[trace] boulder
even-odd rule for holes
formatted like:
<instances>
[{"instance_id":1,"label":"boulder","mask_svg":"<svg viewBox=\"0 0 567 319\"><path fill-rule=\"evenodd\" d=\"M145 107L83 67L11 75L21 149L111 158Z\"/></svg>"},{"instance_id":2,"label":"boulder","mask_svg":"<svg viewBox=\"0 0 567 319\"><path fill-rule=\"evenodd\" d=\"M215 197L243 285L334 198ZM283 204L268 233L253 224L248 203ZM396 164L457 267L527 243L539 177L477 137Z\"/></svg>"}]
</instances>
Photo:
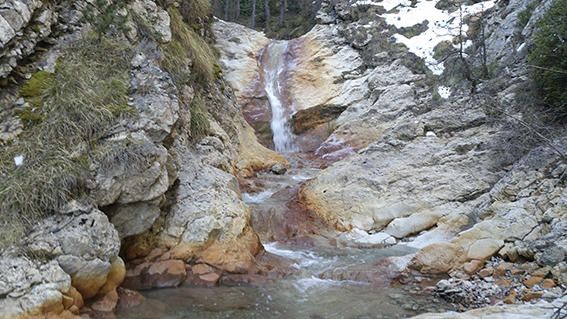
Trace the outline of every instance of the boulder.
<instances>
[{"instance_id":1,"label":"boulder","mask_svg":"<svg viewBox=\"0 0 567 319\"><path fill-rule=\"evenodd\" d=\"M255 255L259 252L261 246L257 235L250 226L250 212L248 207L242 202L238 184L234 176L194 159L199 156L179 147L177 157L180 161L179 182L177 187L176 200L165 219L163 232L159 235L161 244L172 249L171 253L172 257L186 260L192 257L200 257L207 263L224 270L236 272L243 271L253 264Z\"/></svg>"},{"instance_id":2,"label":"boulder","mask_svg":"<svg viewBox=\"0 0 567 319\"><path fill-rule=\"evenodd\" d=\"M159 42L164 43L171 41L172 34L170 27L170 16L164 9L156 4L156 2L148 0L136 0L129 4L129 10L142 20L145 25L149 26Z\"/></svg>"},{"instance_id":3,"label":"boulder","mask_svg":"<svg viewBox=\"0 0 567 319\"><path fill-rule=\"evenodd\" d=\"M133 133L131 134L122 134L107 141L107 145L101 146L111 149L108 155L101 159L96 170L96 186L93 192L93 196L99 206L105 206L113 204L127 204L153 201L165 193L170 185L167 163L168 159L168 153L164 146L154 144L144 133ZM129 160L123 160L118 156L125 156Z\"/></svg>"},{"instance_id":4,"label":"boulder","mask_svg":"<svg viewBox=\"0 0 567 319\"><path fill-rule=\"evenodd\" d=\"M120 245L118 234L104 213L92 207L74 202L69 204L63 212L47 218L34 228L24 241L29 253L56 259L62 269L71 276L72 284L81 294L86 299L94 297L106 283L111 269L123 269L124 265L118 260ZM113 285L119 285L118 278L111 278L115 281Z\"/></svg>"}]
</instances>

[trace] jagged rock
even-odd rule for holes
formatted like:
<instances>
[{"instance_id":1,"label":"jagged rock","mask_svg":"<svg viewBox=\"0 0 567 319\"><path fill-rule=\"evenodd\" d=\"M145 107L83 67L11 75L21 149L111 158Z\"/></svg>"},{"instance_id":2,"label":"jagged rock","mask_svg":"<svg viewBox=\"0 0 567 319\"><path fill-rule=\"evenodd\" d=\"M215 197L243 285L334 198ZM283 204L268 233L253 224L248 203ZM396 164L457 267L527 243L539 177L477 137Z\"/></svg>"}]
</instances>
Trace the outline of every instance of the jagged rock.
<instances>
[{"instance_id":1,"label":"jagged rock","mask_svg":"<svg viewBox=\"0 0 567 319\"><path fill-rule=\"evenodd\" d=\"M165 10L156 4L156 2L147 0L137 0L129 4L129 9L141 19L142 19L145 24L150 27L159 42L164 43L171 41L172 34L170 27L170 16Z\"/></svg>"},{"instance_id":2,"label":"jagged rock","mask_svg":"<svg viewBox=\"0 0 567 319\"><path fill-rule=\"evenodd\" d=\"M71 288L71 277L60 267L56 261L52 261L44 264L33 261L25 257L16 257L5 254L0 257L0 293L3 297L0 300L0 309L2 309L2 316L6 318L15 318L19 316L32 315L39 315L50 312L56 315L64 310L63 301L64 296Z\"/></svg>"},{"instance_id":3,"label":"jagged rock","mask_svg":"<svg viewBox=\"0 0 567 319\"><path fill-rule=\"evenodd\" d=\"M287 171L287 166L286 168L283 164L277 163L271 167L271 170L274 174L281 175L285 174Z\"/></svg>"},{"instance_id":4,"label":"jagged rock","mask_svg":"<svg viewBox=\"0 0 567 319\"><path fill-rule=\"evenodd\" d=\"M46 39L51 35L53 25L57 19L57 15L50 6L45 6L42 1L34 0L30 1L10 0L3 3L0 9L0 78L5 78L17 66L18 62L35 52L37 44Z\"/></svg>"},{"instance_id":5,"label":"jagged rock","mask_svg":"<svg viewBox=\"0 0 567 319\"><path fill-rule=\"evenodd\" d=\"M108 147L117 149L117 154L113 157L109 158L97 169L96 188L93 192L97 203L101 206L106 206L112 204L127 204L152 201L164 194L170 186L169 176L167 168L168 153L164 146L153 144L144 133L133 133L126 135L121 135L108 141ZM120 156L127 156L128 160L120 160Z\"/></svg>"},{"instance_id":6,"label":"jagged rock","mask_svg":"<svg viewBox=\"0 0 567 319\"><path fill-rule=\"evenodd\" d=\"M536 260L539 264L543 266L547 265L550 266L554 266L565 260L565 251L561 248L556 246L547 247L544 251L537 255L536 256Z\"/></svg>"},{"instance_id":7,"label":"jagged rock","mask_svg":"<svg viewBox=\"0 0 567 319\"><path fill-rule=\"evenodd\" d=\"M130 100L129 104L135 108L139 115L136 120L132 125L134 130L142 130L150 137L153 142L160 143L170 134L173 126L179 118L180 103L177 94L177 89L170 75L159 67L156 57L159 55L157 47L151 47L151 44L146 44L146 48L134 57L132 62L133 70L130 82ZM156 5L149 0L148 3Z\"/></svg>"},{"instance_id":8,"label":"jagged rock","mask_svg":"<svg viewBox=\"0 0 567 319\"><path fill-rule=\"evenodd\" d=\"M151 228L154 223L160 214L159 200L157 201L143 202L131 203L133 204L117 205L106 209L106 213L110 216L110 220L118 232L121 238L123 238L135 235L141 234Z\"/></svg>"}]
</instances>

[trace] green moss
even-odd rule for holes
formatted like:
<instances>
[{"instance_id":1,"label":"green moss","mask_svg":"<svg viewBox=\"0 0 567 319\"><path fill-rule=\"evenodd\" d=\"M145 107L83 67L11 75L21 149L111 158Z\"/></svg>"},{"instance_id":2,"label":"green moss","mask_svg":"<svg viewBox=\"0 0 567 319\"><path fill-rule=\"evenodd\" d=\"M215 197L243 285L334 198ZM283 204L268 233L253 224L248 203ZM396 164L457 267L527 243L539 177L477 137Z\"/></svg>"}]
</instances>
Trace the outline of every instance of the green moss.
<instances>
[{"instance_id":1,"label":"green moss","mask_svg":"<svg viewBox=\"0 0 567 319\"><path fill-rule=\"evenodd\" d=\"M43 120L43 115L33 107L26 107L26 108L16 111L17 116L21 119L23 123L29 126L31 125L35 125L39 123Z\"/></svg>"},{"instance_id":2,"label":"green moss","mask_svg":"<svg viewBox=\"0 0 567 319\"><path fill-rule=\"evenodd\" d=\"M20 95L26 99L33 107L40 107L42 104L42 100L44 95L53 81L54 75L49 73L45 71L39 71L34 73L31 78L24 83L20 89Z\"/></svg>"},{"instance_id":3,"label":"green moss","mask_svg":"<svg viewBox=\"0 0 567 319\"><path fill-rule=\"evenodd\" d=\"M543 97L544 102L561 117L565 118L567 111L567 92L564 87L567 82L567 43L564 39L567 39L567 0L557 0L552 5L539 22L537 32L534 37L534 42L533 49L529 52L528 57L529 64L533 66L533 78Z\"/></svg>"},{"instance_id":4,"label":"green moss","mask_svg":"<svg viewBox=\"0 0 567 319\"><path fill-rule=\"evenodd\" d=\"M216 78L221 78L222 76L222 69L219 63L215 63L214 66L214 71Z\"/></svg>"}]
</instances>

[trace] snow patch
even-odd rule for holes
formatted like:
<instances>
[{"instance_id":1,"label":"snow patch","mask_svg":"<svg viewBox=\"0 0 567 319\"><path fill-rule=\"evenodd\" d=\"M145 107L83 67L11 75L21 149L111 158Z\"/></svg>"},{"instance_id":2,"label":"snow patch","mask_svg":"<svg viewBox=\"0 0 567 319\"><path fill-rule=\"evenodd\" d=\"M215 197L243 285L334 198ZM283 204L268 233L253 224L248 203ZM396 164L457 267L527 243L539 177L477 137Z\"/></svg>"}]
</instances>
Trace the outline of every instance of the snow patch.
<instances>
[{"instance_id":1,"label":"snow patch","mask_svg":"<svg viewBox=\"0 0 567 319\"><path fill-rule=\"evenodd\" d=\"M398 0L398 5L404 6L399 9L397 13L388 13L381 16L386 19L386 23L394 26L400 28L410 27L428 20L428 29L420 34L410 38L408 38L400 34L393 35L394 40L408 47L409 51L415 54L425 60L426 64L433 73L438 75L442 73L444 69L444 65L433 58L434 52L434 48L440 43L444 41L450 41L459 34L460 14L459 10L452 12L435 8L436 1L418 0L417 4L413 7L406 4L406 0ZM463 17L479 13L491 8L495 5L496 0L489 0L468 6L464 6L462 11ZM468 29L468 25L462 25L462 33L464 37ZM472 41L465 41L464 48L471 45ZM391 8L393 3L388 3ZM393 0L387 2L397 2ZM453 45L457 47L458 43Z\"/></svg>"},{"instance_id":2,"label":"snow patch","mask_svg":"<svg viewBox=\"0 0 567 319\"><path fill-rule=\"evenodd\" d=\"M14 156L14 161L16 166L20 166L23 165L24 161L24 157L23 155L19 155L15 157Z\"/></svg>"},{"instance_id":3,"label":"snow patch","mask_svg":"<svg viewBox=\"0 0 567 319\"><path fill-rule=\"evenodd\" d=\"M439 86L438 89L438 94L444 99L445 99L449 98L451 93L451 89L449 87L443 86Z\"/></svg>"}]
</instances>

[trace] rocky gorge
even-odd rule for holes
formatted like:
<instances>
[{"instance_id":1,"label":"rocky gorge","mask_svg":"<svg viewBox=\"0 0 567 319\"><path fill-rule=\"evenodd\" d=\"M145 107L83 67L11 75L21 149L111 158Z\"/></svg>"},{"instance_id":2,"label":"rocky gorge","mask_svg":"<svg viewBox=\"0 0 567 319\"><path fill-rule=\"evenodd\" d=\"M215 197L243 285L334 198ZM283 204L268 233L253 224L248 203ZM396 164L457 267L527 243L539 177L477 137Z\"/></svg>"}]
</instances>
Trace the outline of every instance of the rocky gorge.
<instances>
[{"instance_id":1,"label":"rocky gorge","mask_svg":"<svg viewBox=\"0 0 567 319\"><path fill-rule=\"evenodd\" d=\"M97 4L86 1L10 1L0 4L1 148L0 188L3 235L0 263L0 318L180 318L188 315L200 318L402 318L416 315L420 318L540 318L565 316L567 277L567 170L565 124L546 122L545 136L537 129L539 109L526 109L534 90L526 58L540 19L555 2L519 0L458 3L459 10L442 1L322 1L312 30L295 40L274 40L244 26L214 18L194 1L129 0L122 7L99 9L94 19L85 12ZM470 65L491 66L490 76L472 79L453 50L466 46ZM96 29L106 14L114 18L103 38ZM524 25L517 23L530 7L530 13Z\"/></svg>"}]
</instances>

